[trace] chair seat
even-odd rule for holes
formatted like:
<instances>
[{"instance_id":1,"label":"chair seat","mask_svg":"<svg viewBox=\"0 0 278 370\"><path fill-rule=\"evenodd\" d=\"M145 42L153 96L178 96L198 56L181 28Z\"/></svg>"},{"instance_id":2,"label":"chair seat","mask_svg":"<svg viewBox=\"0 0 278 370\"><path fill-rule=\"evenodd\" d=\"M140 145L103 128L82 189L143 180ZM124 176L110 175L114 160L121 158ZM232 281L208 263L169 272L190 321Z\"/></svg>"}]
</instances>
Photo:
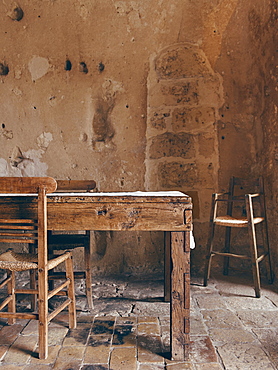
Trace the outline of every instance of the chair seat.
<instances>
[{"instance_id":1,"label":"chair seat","mask_svg":"<svg viewBox=\"0 0 278 370\"><path fill-rule=\"evenodd\" d=\"M228 216L221 216L217 217L214 219L214 223L218 225L232 227L247 227L248 225L248 220L246 217L238 218L237 218L230 216L226 215ZM254 220L254 224L256 224L260 223L265 219L262 217L256 217L252 220Z\"/></svg>"}]
</instances>

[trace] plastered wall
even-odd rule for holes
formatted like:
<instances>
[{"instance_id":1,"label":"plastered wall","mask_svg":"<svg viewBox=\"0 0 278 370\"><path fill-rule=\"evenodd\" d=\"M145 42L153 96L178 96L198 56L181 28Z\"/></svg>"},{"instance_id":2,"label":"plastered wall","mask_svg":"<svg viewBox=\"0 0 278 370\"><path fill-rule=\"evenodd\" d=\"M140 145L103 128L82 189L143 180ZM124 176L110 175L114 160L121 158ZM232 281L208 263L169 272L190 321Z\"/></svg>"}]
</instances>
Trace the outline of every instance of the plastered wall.
<instances>
[{"instance_id":1,"label":"plastered wall","mask_svg":"<svg viewBox=\"0 0 278 370\"><path fill-rule=\"evenodd\" d=\"M277 2L273 0L173 0L147 1L37 0L16 2L5 0L0 2L0 82L1 113L0 132L0 176L52 176L58 179L96 179L98 191L181 190L192 196L194 205L194 228L196 248L192 255L192 273L202 272L207 232L211 192L225 188L231 175L244 176L266 175L271 239L274 260L277 260L277 125L277 61L275 38L277 27ZM95 273L118 273L161 272L163 268L163 236L158 233L111 233L96 233L94 260ZM75 258L76 264L83 262L77 250Z\"/></svg>"}]
</instances>

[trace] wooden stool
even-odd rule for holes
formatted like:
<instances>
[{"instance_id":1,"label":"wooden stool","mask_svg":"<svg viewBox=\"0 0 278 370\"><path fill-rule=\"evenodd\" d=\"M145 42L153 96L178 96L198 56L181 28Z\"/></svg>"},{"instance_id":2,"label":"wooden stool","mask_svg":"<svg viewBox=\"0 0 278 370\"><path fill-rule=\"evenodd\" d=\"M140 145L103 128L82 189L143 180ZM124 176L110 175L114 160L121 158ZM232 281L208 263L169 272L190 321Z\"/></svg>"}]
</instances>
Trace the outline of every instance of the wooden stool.
<instances>
[{"instance_id":1,"label":"wooden stool","mask_svg":"<svg viewBox=\"0 0 278 370\"><path fill-rule=\"evenodd\" d=\"M212 195L212 200L206 260L204 278L204 286L206 286L210 275L211 261L212 257L216 255L224 256L224 275L228 275L229 261L230 257L250 260L252 265L252 271L256 297L260 298L260 280L259 263L265 259L269 284L273 282L273 274L271 266L268 237L266 213L264 191L263 178L261 177L253 181L232 177L230 181L229 193L216 193ZM248 255L231 253L230 249L231 233L232 228L247 228L249 237L250 254ZM215 226L226 227L224 251L216 251L214 246ZM257 240L257 233L259 225L261 229L263 244L263 253L259 255ZM220 206L222 203L227 204L225 215L218 215ZM240 208L242 214L235 214L238 213ZM242 213L242 204L245 208ZM250 189L253 189L251 194Z\"/></svg>"}]
</instances>

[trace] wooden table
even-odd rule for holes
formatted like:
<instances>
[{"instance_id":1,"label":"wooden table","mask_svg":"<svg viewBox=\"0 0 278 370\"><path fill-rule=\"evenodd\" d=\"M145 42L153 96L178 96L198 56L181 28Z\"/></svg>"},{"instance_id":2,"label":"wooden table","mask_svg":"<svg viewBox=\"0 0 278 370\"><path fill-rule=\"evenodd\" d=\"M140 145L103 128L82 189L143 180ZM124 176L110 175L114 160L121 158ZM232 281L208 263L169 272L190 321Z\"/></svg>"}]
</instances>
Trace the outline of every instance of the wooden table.
<instances>
[{"instance_id":1,"label":"wooden table","mask_svg":"<svg viewBox=\"0 0 278 370\"><path fill-rule=\"evenodd\" d=\"M58 193L48 194L48 230L65 230L134 231L166 231L166 271L171 271L171 276L166 276L165 283L166 287L165 291L170 293L171 317L171 350L172 358L176 360L186 360L188 356L190 339L189 340L190 326L190 232L192 228L192 203L190 197L180 192L165 191L167 192L102 193ZM23 217L30 218L35 217L36 204L32 197L23 196L0 196L0 207L1 217L8 216L18 218Z\"/></svg>"}]
</instances>

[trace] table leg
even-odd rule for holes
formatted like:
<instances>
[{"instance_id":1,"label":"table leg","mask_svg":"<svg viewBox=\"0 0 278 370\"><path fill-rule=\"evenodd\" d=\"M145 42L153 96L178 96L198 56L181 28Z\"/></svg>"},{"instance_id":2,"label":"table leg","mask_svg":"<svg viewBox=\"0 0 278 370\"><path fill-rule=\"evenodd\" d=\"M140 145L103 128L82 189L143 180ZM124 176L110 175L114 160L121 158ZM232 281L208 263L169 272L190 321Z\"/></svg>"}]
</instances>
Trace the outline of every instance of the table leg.
<instances>
[{"instance_id":1,"label":"table leg","mask_svg":"<svg viewBox=\"0 0 278 370\"><path fill-rule=\"evenodd\" d=\"M171 356L173 360L188 360L190 340L190 231L184 232L171 232L171 251L172 261L171 290L171 324L170 328L171 332Z\"/></svg>"},{"instance_id":2,"label":"table leg","mask_svg":"<svg viewBox=\"0 0 278 370\"><path fill-rule=\"evenodd\" d=\"M171 273L172 269L171 256L171 233L167 231L165 232L164 233L164 301L166 302L170 302L171 292Z\"/></svg>"}]
</instances>

